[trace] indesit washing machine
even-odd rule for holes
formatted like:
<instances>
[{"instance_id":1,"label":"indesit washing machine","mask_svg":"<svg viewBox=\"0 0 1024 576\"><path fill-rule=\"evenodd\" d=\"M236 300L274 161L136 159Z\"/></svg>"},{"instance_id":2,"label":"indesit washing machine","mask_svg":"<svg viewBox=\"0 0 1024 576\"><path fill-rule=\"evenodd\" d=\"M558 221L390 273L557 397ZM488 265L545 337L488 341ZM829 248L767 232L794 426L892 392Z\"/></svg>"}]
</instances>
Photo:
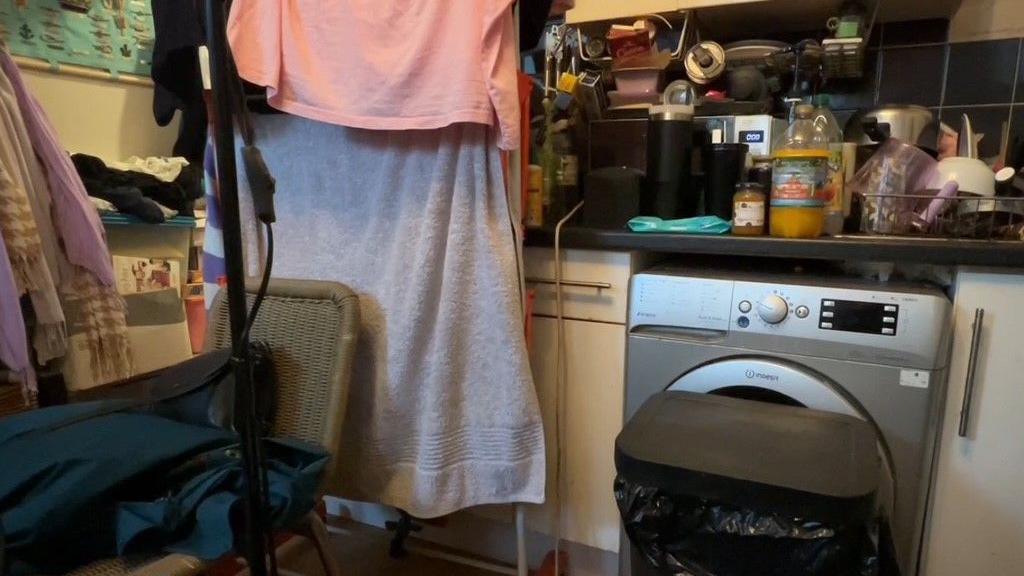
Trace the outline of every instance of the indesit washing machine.
<instances>
[{"instance_id":1,"label":"indesit washing machine","mask_svg":"<svg viewBox=\"0 0 1024 576\"><path fill-rule=\"evenodd\" d=\"M952 304L940 289L920 284L881 283L851 278L794 274L755 274L737 271L675 268L659 268L633 276L629 307L625 415L627 421L651 394L667 389L726 395L843 413L869 421L876 428L884 470L880 485L880 506L890 522L896 557L904 576L916 573L946 377ZM628 546L623 546L622 573L628 573Z\"/></svg>"}]
</instances>

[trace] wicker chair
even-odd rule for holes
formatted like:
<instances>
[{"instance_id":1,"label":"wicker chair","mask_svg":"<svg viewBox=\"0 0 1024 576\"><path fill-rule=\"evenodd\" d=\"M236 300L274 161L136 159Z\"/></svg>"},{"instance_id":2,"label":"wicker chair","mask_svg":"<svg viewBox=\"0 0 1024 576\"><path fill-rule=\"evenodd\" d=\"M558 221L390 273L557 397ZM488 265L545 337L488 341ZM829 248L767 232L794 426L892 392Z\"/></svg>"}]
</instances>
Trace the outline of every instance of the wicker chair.
<instances>
[{"instance_id":1,"label":"wicker chair","mask_svg":"<svg viewBox=\"0 0 1024 576\"><path fill-rule=\"evenodd\" d=\"M298 280L272 280L252 332L252 338L270 343L278 381L278 398L274 429L274 436L295 438L322 445L333 457L337 454L359 324L358 299L346 286L330 282ZM173 554L156 559L137 559L119 558L101 561L72 572L68 576L188 576L204 574L205 564L194 557ZM337 563L333 561L326 546L327 530L316 512L310 512L296 533L312 541L328 576L339 576ZM206 344L206 349L218 349L231 345L226 294L222 290L212 306ZM336 478L337 458L332 457L325 474L326 479ZM293 538L277 549L280 557L283 547L294 548L300 540ZM254 283L247 286L250 304L257 287Z\"/></svg>"}]
</instances>

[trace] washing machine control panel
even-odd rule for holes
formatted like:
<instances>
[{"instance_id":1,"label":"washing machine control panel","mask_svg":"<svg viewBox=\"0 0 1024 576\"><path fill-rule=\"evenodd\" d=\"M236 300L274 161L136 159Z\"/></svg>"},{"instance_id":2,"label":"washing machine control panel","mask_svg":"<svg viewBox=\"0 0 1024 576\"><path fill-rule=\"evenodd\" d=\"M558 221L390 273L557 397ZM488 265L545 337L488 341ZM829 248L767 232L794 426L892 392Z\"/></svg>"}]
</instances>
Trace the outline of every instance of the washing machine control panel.
<instances>
[{"instance_id":1,"label":"washing machine control panel","mask_svg":"<svg viewBox=\"0 0 1024 576\"><path fill-rule=\"evenodd\" d=\"M631 327L650 326L774 335L846 344L909 350L916 353L918 348L926 351L942 333L949 314L950 302L940 293L880 290L809 284L787 284L645 273L633 276L629 322Z\"/></svg>"},{"instance_id":2,"label":"washing machine control panel","mask_svg":"<svg viewBox=\"0 0 1024 576\"><path fill-rule=\"evenodd\" d=\"M834 330L886 336L895 336L898 329L900 304L894 303L884 303L844 300L823 299L820 302L819 328L825 330Z\"/></svg>"}]
</instances>

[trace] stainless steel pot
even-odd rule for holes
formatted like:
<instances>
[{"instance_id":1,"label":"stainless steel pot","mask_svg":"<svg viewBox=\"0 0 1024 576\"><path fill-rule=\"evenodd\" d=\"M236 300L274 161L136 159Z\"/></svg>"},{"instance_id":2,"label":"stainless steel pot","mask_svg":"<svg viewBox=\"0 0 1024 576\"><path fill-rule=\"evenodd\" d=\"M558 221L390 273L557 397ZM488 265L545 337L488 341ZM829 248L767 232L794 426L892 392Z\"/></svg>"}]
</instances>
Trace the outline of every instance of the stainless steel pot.
<instances>
[{"instance_id":1,"label":"stainless steel pot","mask_svg":"<svg viewBox=\"0 0 1024 576\"><path fill-rule=\"evenodd\" d=\"M890 137L895 138L928 151L934 156L937 151L940 132L939 123L929 109L915 105L887 105L857 115L848 123L846 140L861 145L869 145L879 143Z\"/></svg>"}]
</instances>

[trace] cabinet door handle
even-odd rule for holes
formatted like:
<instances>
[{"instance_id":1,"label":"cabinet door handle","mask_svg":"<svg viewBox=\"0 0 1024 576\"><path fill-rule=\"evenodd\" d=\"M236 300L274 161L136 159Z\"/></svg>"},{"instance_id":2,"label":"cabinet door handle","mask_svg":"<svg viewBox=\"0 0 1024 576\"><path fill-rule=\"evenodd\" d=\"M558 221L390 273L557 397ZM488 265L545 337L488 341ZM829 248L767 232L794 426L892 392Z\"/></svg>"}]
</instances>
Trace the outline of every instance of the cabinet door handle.
<instances>
[{"instance_id":1,"label":"cabinet door handle","mask_svg":"<svg viewBox=\"0 0 1024 576\"><path fill-rule=\"evenodd\" d=\"M974 322L972 328L972 334L965 386L960 415L958 433L960 437L966 437L968 433L968 428L975 386L975 378L978 362L978 352L980 345L984 314L984 309L979 308L975 310Z\"/></svg>"},{"instance_id":2,"label":"cabinet door handle","mask_svg":"<svg viewBox=\"0 0 1024 576\"><path fill-rule=\"evenodd\" d=\"M611 283L586 281L561 280L560 284L563 286L596 289L597 291L611 289L612 287ZM527 277L525 283L544 284L555 285L557 282L553 279Z\"/></svg>"}]
</instances>

